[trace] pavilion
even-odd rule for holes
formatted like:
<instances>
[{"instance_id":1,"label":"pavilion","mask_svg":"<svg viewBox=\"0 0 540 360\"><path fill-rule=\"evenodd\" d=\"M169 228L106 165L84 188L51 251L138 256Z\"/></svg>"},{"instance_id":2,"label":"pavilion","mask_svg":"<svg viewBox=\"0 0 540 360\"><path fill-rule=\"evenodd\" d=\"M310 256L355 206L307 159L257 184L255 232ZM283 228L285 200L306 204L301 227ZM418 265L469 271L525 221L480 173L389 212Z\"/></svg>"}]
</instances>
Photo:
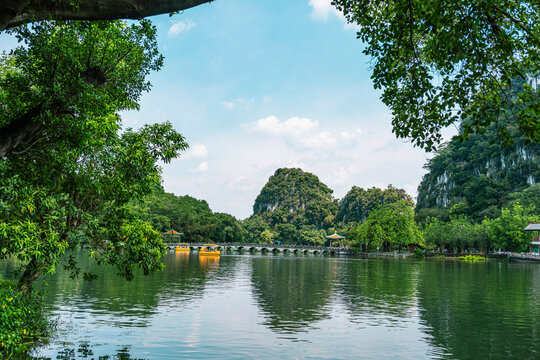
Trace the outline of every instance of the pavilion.
<instances>
[{"instance_id":1,"label":"pavilion","mask_svg":"<svg viewBox=\"0 0 540 360\"><path fill-rule=\"evenodd\" d=\"M538 252L540 255L540 223L530 223L527 227L522 230L527 231L532 231L531 243L531 247L530 251L532 254L532 246L536 246L537 247L539 251ZM534 233L535 232L535 230L537 232L535 237Z\"/></svg>"},{"instance_id":2,"label":"pavilion","mask_svg":"<svg viewBox=\"0 0 540 360\"><path fill-rule=\"evenodd\" d=\"M163 232L162 235L167 238L174 240L175 239L179 239L183 233L178 232L171 228L172 229L166 232Z\"/></svg>"},{"instance_id":3,"label":"pavilion","mask_svg":"<svg viewBox=\"0 0 540 360\"><path fill-rule=\"evenodd\" d=\"M345 236L338 235L336 231L334 234L327 236L324 237L330 240L329 248L330 247L332 246L332 241L334 240L338 240L345 239ZM342 247L341 240L340 242L340 247Z\"/></svg>"}]
</instances>

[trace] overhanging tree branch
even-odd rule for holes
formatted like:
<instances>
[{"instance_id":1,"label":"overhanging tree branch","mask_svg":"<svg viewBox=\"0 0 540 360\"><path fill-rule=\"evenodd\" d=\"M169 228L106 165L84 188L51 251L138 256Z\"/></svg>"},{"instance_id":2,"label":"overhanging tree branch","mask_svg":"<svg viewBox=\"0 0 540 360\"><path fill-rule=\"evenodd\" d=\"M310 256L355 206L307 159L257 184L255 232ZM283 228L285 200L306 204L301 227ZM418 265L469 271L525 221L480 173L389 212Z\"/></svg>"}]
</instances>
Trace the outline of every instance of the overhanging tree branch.
<instances>
[{"instance_id":1,"label":"overhanging tree branch","mask_svg":"<svg viewBox=\"0 0 540 360\"><path fill-rule=\"evenodd\" d=\"M206 3L213 1L211 0L126 0L122 1L112 0L86 0L77 2L74 6L73 1L67 0L44 1L40 0L0 0L0 30L4 30L27 22L43 20L102 20L125 19L141 19L150 16L180 11Z\"/></svg>"}]
</instances>

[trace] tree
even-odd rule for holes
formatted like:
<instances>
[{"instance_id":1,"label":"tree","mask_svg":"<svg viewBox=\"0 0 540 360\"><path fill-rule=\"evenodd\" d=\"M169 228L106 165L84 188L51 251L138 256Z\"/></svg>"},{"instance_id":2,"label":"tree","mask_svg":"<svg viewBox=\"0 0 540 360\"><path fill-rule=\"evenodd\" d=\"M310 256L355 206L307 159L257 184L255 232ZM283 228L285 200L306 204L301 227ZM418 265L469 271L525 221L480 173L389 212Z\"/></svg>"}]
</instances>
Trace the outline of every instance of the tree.
<instances>
[{"instance_id":1,"label":"tree","mask_svg":"<svg viewBox=\"0 0 540 360\"><path fill-rule=\"evenodd\" d=\"M83 238L91 248L89 254L101 262L116 265L121 275L131 280L136 265L146 274L162 267L160 260L164 250L160 235L150 224L133 216L126 206L131 200L144 198L160 181L161 170L157 161L169 162L187 147L184 138L168 123L145 126L138 131L127 129L121 133L121 120L115 111L136 107L141 92L149 89L150 85L145 78L149 71L159 69L162 59L156 49L155 28L145 21L129 26L122 21L85 23L44 22L16 30L16 34L26 45L13 51L10 58L15 70L5 73L0 92L2 119L10 117L16 122L32 113L36 126L30 142L22 142L0 160L0 258L15 255L27 265L18 285L23 290L31 288L32 282L44 272L52 272L68 247L78 245ZM81 269L70 260L68 266L77 274Z\"/></svg>"},{"instance_id":2,"label":"tree","mask_svg":"<svg viewBox=\"0 0 540 360\"><path fill-rule=\"evenodd\" d=\"M514 204L511 208L504 208L501 212L501 216L488 222L488 230L490 239L495 247L504 249L510 251L525 251L529 249L530 243L529 234L523 231L529 222L534 222L539 221L540 216L534 216L529 214L529 211L518 204Z\"/></svg>"},{"instance_id":3,"label":"tree","mask_svg":"<svg viewBox=\"0 0 540 360\"><path fill-rule=\"evenodd\" d=\"M240 222L233 216L228 214L222 213L213 214L213 218L216 224L213 234L212 239L217 242L234 243L243 242L245 235L245 231Z\"/></svg>"},{"instance_id":4,"label":"tree","mask_svg":"<svg viewBox=\"0 0 540 360\"><path fill-rule=\"evenodd\" d=\"M48 20L103 20L126 19L141 19L148 16L181 11L201 4L210 2L213 0L178 0L156 1L129 0L120 2L115 0L86 0L82 1L64 0L57 0L48 2L28 0L5 0L0 3L0 31L29 21Z\"/></svg>"},{"instance_id":5,"label":"tree","mask_svg":"<svg viewBox=\"0 0 540 360\"><path fill-rule=\"evenodd\" d=\"M441 129L460 120L465 124L463 137L481 131L489 124L496 122L500 114L511 113L517 116L519 129L529 141L540 143L540 94L536 79L540 73L540 3L535 0L448 1L436 0L425 1L415 0L370 1L365 0L334 0L333 4L344 14L348 21L358 25L357 37L367 44L364 53L373 59L373 79L375 88L383 90L382 100L393 112L393 130L398 137L411 139L417 145L429 151L435 149L442 139ZM506 129L501 128L499 132L503 141L508 140ZM519 91L511 91L517 86Z\"/></svg>"},{"instance_id":6,"label":"tree","mask_svg":"<svg viewBox=\"0 0 540 360\"><path fill-rule=\"evenodd\" d=\"M414 213L412 208L406 201L400 201L381 206L370 214L368 218L360 227L356 236L359 237L361 243L367 244L372 247L381 247L385 250L389 250L392 247L400 248L407 245L416 243L419 244L423 243L423 238L414 220Z\"/></svg>"},{"instance_id":7,"label":"tree","mask_svg":"<svg viewBox=\"0 0 540 360\"><path fill-rule=\"evenodd\" d=\"M267 241L271 233L270 228L266 221L259 215L254 215L244 220L243 220L242 224L246 232L246 241L251 243L259 242L262 238L264 242ZM265 235L263 236L263 232ZM273 240L273 234L272 237Z\"/></svg>"},{"instance_id":8,"label":"tree","mask_svg":"<svg viewBox=\"0 0 540 360\"><path fill-rule=\"evenodd\" d=\"M130 26L122 22L41 22L25 27L20 27L11 31L23 45L13 50L4 62L10 65L0 80L0 158L13 151L17 152L26 151L31 144L41 145L54 136L58 128L69 128L73 132L65 133L63 141L76 142L79 131L83 130L88 118L105 119L107 115L121 110L138 109L138 100L142 92L150 90L150 83L145 79L150 71L160 70L164 58L158 53L155 28L147 20Z\"/></svg>"}]
</instances>

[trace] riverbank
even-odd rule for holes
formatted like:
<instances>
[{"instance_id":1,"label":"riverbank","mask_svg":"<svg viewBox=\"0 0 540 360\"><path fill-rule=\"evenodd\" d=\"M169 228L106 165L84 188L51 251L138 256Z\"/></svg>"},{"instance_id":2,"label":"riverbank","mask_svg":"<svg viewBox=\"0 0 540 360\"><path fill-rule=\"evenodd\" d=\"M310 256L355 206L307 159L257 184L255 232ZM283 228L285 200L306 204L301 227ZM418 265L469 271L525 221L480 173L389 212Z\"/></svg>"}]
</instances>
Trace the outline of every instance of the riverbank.
<instances>
[{"instance_id":1,"label":"riverbank","mask_svg":"<svg viewBox=\"0 0 540 360\"><path fill-rule=\"evenodd\" d=\"M481 253L434 253L418 254L406 252L356 252L352 255L359 257L368 258L395 258L399 259L410 258L422 258L436 260L450 260L452 261L461 260L477 262L481 260L484 261L490 261L497 260L501 261L509 259L506 253L487 254Z\"/></svg>"}]
</instances>

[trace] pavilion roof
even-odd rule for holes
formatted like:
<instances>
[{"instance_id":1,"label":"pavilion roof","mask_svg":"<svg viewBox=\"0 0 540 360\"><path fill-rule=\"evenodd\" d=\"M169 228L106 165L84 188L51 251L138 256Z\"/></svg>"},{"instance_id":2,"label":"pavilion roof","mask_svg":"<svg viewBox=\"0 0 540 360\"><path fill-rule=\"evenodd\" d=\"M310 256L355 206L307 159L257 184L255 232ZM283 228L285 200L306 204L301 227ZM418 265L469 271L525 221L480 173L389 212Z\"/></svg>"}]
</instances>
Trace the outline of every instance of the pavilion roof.
<instances>
[{"instance_id":1,"label":"pavilion roof","mask_svg":"<svg viewBox=\"0 0 540 360\"><path fill-rule=\"evenodd\" d=\"M182 233L180 233L172 229L168 231L161 234L168 235L182 235Z\"/></svg>"},{"instance_id":2,"label":"pavilion roof","mask_svg":"<svg viewBox=\"0 0 540 360\"><path fill-rule=\"evenodd\" d=\"M327 236L325 236L325 238L332 239L343 239L346 237L344 236L338 235L336 231L334 234Z\"/></svg>"},{"instance_id":3,"label":"pavilion roof","mask_svg":"<svg viewBox=\"0 0 540 360\"><path fill-rule=\"evenodd\" d=\"M530 223L527 227L522 230L526 231L540 231L540 223Z\"/></svg>"}]
</instances>

